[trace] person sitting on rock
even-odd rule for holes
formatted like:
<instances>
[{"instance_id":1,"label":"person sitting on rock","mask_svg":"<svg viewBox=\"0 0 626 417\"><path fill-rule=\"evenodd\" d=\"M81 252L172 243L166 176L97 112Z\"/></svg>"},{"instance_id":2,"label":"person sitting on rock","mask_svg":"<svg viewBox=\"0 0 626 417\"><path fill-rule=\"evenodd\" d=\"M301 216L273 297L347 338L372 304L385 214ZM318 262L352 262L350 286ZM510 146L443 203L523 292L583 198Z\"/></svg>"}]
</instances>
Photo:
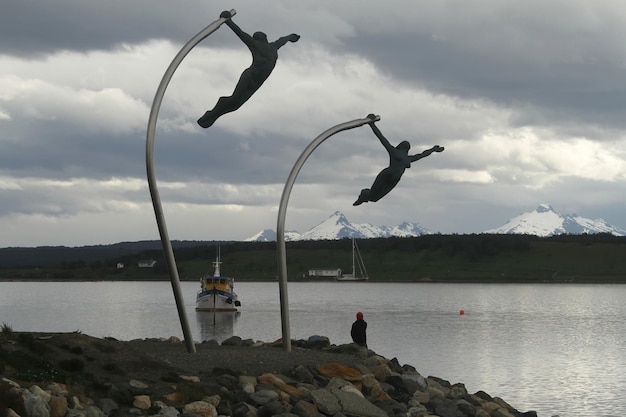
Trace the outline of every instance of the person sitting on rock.
<instances>
[{"instance_id":1,"label":"person sitting on rock","mask_svg":"<svg viewBox=\"0 0 626 417\"><path fill-rule=\"evenodd\" d=\"M360 346L367 348L367 338L366 336L367 322L364 321L363 317L364 317L362 312L358 312L356 315L356 321L352 324L351 331L351 336L354 343Z\"/></svg>"}]
</instances>

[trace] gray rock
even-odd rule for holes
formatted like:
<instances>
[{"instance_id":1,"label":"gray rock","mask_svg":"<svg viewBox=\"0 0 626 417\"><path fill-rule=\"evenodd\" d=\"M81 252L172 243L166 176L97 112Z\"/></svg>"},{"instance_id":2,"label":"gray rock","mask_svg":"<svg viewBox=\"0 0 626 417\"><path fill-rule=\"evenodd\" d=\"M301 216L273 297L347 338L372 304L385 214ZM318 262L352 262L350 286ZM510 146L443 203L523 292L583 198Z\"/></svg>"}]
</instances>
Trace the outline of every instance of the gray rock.
<instances>
[{"instance_id":1,"label":"gray rock","mask_svg":"<svg viewBox=\"0 0 626 417\"><path fill-rule=\"evenodd\" d=\"M143 389L149 388L148 387L148 385L141 381L132 379L129 381L129 385L134 388Z\"/></svg>"},{"instance_id":2,"label":"gray rock","mask_svg":"<svg viewBox=\"0 0 626 417\"><path fill-rule=\"evenodd\" d=\"M51 395L50 393L45 391L37 385L32 385L29 389L29 390L32 394L42 398L44 402L48 403L50 401Z\"/></svg>"},{"instance_id":3,"label":"gray rock","mask_svg":"<svg viewBox=\"0 0 626 417\"><path fill-rule=\"evenodd\" d=\"M257 409L251 405L245 402L241 402L234 405L232 409L233 413L233 417L258 417Z\"/></svg>"},{"instance_id":4,"label":"gray rock","mask_svg":"<svg viewBox=\"0 0 626 417\"><path fill-rule=\"evenodd\" d=\"M22 397L24 402L25 409L28 417L49 417L50 413L50 408L47 402L43 398L28 391L24 390Z\"/></svg>"},{"instance_id":5,"label":"gray rock","mask_svg":"<svg viewBox=\"0 0 626 417\"><path fill-rule=\"evenodd\" d=\"M106 417L105 413L97 407L93 406L89 405L91 406L86 406L84 410L85 412L85 417Z\"/></svg>"},{"instance_id":6,"label":"gray rock","mask_svg":"<svg viewBox=\"0 0 626 417\"><path fill-rule=\"evenodd\" d=\"M347 415L363 417L387 417L387 413L364 398L355 394L336 389L333 389L330 393L336 397L341 407L341 412Z\"/></svg>"},{"instance_id":7,"label":"gray rock","mask_svg":"<svg viewBox=\"0 0 626 417\"><path fill-rule=\"evenodd\" d=\"M513 417L513 414L507 410L503 408L502 408L494 410L491 414L491 417Z\"/></svg>"},{"instance_id":8,"label":"gray rock","mask_svg":"<svg viewBox=\"0 0 626 417\"><path fill-rule=\"evenodd\" d=\"M399 374L403 372L403 369L399 362L397 358L392 358L388 363L389 368L394 372L398 373Z\"/></svg>"},{"instance_id":9,"label":"gray rock","mask_svg":"<svg viewBox=\"0 0 626 417\"><path fill-rule=\"evenodd\" d=\"M241 337L237 336L233 336L229 338L228 338L222 342L222 346L242 346L243 344Z\"/></svg>"},{"instance_id":10,"label":"gray rock","mask_svg":"<svg viewBox=\"0 0 626 417\"><path fill-rule=\"evenodd\" d=\"M457 401L457 407L460 411L469 416L474 416L476 412L476 408L470 403L465 400L461 399Z\"/></svg>"},{"instance_id":11,"label":"gray rock","mask_svg":"<svg viewBox=\"0 0 626 417\"><path fill-rule=\"evenodd\" d=\"M323 414L330 415L334 415L337 413L341 412L342 408L337 397L330 392L324 389L312 390L310 394L314 403L317 407Z\"/></svg>"},{"instance_id":12,"label":"gray rock","mask_svg":"<svg viewBox=\"0 0 626 417\"><path fill-rule=\"evenodd\" d=\"M314 335L316 336L313 336L309 337L305 343L303 343L303 347L311 349L319 349L326 348L330 346L330 341L327 337Z\"/></svg>"},{"instance_id":13,"label":"gray rock","mask_svg":"<svg viewBox=\"0 0 626 417\"><path fill-rule=\"evenodd\" d=\"M381 401L374 404L381 409L387 414L391 416L396 415L406 415L408 410L407 404L391 399L389 400Z\"/></svg>"},{"instance_id":14,"label":"gray rock","mask_svg":"<svg viewBox=\"0 0 626 417\"><path fill-rule=\"evenodd\" d=\"M223 374L216 377L216 381L221 385L225 387L229 390L231 391L236 390L239 386L239 378L235 376L227 374Z\"/></svg>"},{"instance_id":15,"label":"gray rock","mask_svg":"<svg viewBox=\"0 0 626 417\"><path fill-rule=\"evenodd\" d=\"M252 339L244 339L246 340L242 340L242 345L245 346L250 347L255 345L257 343Z\"/></svg>"},{"instance_id":16,"label":"gray rock","mask_svg":"<svg viewBox=\"0 0 626 417\"><path fill-rule=\"evenodd\" d=\"M254 393L250 394L250 399L258 405L263 405L267 404L272 401L278 400L278 393L272 390L261 390Z\"/></svg>"},{"instance_id":17,"label":"gray rock","mask_svg":"<svg viewBox=\"0 0 626 417\"><path fill-rule=\"evenodd\" d=\"M86 413L84 409L68 409L67 413L66 413L65 417L86 417Z\"/></svg>"},{"instance_id":18,"label":"gray rock","mask_svg":"<svg viewBox=\"0 0 626 417\"><path fill-rule=\"evenodd\" d=\"M468 393L466 388L464 384L458 383L451 386L450 393L447 395L451 398L458 399L465 398L463 399L468 398Z\"/></svg>"},{"instance_id":19,"label":"gray rock","mask_svg":"<svg viewBox=\"0 0 626 417\"><path fill-rule=\"evenodd\" d=\"M102 410L105 414L109 415L114 410L120 409L119 408L119 406L113 399L109 398L101 398L103 399L99 399L96 403L96 406Z\"/></svg>"},{"instance_id":20,"label":"gray rock","mask_svg":"<svg viewBox=\"0 0 626 417\"><path fill-rule=\"evenodd\" d=\"M241 389L245 392L249 394L254 392L257 385L257 381L256 377L252 376L242 375L244 376L239 376L239 382Z\"/></svg>"},{"instance_id":21,"label":"gray rock","mask_svg":"<svg viewBox=\"0 0 626 417\"><path fill-rule=\"evenodd\" d=\"M259 408L258 413L258 417L265 417L265 416L269 417L278 415L283 414L288 412L288 408L286 404L279 400L271 401Z\"/></svg>"},{"instance_id":22,"label":"gray rock","mask_svg":"<svg viewBox=\"0 0 626 417\"><path fill-rule=\"evenodd\" d=\"M453 399L437 397L432 400L431 403L434 407L436 414L441 417L468 417L468 415L463 412L457 407L457 403Z\"/></svg>"},{"instance_id":23,"label":"gray rock","mask_svg":"<svg viewBox=\"0 0 626 417\"><path fill-rule=\"evenodd\" d=\"M411 395L417 390L417 384L413 383L409 380L404 380L401 376L391 375L385 379L385 382L391 385L396 390L406 394Z\"/></svg>"},{"instance_id":24,"label":"gray rock","mask_svg":"<svg viewBox=\"0 0 626 417\"><path fill-rule=\"evenodd\" d=\"M159 415L161 415L164 417L177 417L180 415L179 411L175 407L169 406L159 410Z\"/></svg>"},{"instance_id":25,"label":"gray rock","mask_svg":"<svg viewBox=\"0 0 626 417\"><path fill-rule=\"evenodd\" d=\"M299 365L299 366L295 368L295 375L297 379L301 382L307 383L310 384L314 382L314 375L305 367L301 365Z\"/></svg>"},{"instance_id":26,"label":"gray rock","mask_svg":"<svg viewBox=\"0 0 626 417\"><path fill-rule=\"evenodd\" d=\"M416 372L415 373L411 372L410 373L406 373L402 374L402 378L406 380L410 380L414 382L417 386L419 391L425 392L427 390L427 386L428 386L426 378L425 378L420 374Z\"/></svg>"},{"instance_id":27,"label":"gray rock","mask_svg":"<svg viewBox=\"0 0 626 417\"><path fill-rule=\"evenodd\" d=\"M410 407L407 411L407 417L416 417L424 415L427 411L426 407L420 404Z\"/></svg>"}]
</instances>

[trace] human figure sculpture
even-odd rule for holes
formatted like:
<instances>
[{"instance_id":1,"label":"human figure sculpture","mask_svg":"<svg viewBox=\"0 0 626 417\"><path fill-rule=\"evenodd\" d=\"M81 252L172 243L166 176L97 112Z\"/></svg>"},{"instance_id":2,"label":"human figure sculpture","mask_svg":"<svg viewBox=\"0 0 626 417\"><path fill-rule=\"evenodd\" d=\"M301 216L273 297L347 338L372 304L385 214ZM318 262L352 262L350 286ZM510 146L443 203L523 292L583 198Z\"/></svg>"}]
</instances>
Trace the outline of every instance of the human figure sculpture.
<instances>
[{"instance_id":1,"label":"human figure sculpture","mask_svg":"<svg viewBox=\"0 0 626 417\"><path fill-rule=\"evenodd\" d=\"M241 75L232 95L228 97L220 97L214 108L206 113L197 121L202 128L207 128L214 124L219 117L226 113L234 111L241 107L261 86L269 76L275 67L278 56L278 49L288 42L297 42L301 36L292 34L280 38L273 42L268 42L266 34L262 32L256 32L251 36L240 29L238 25L233 22L229 11L223 11L219 17L228 19L225 22L248 47L252 55L252 64Z\"/></svg>"},{"instance_id":2,"label":"human figure sculpture","mask_svg":"<svg viewBox=\"0 0 626 417\"><path fill-rule=\"evenodd\" d=\"M410 143L407 141L403 141L396 146L392 146L377 127L374 122L375 116L371 114L367 117L372 120L369 124L374 133L378 138L389 154L390 161L389 166L381 171L377 176L371 188L366 188L362 190L357 200L352 204L356 206L366 202L376 202L386 195L397 185L405 170L411 166L411 163L428 156L434 152L443 152L445 148L437 145L416 155L409 155Z\"/></svg>"}]
</instances>

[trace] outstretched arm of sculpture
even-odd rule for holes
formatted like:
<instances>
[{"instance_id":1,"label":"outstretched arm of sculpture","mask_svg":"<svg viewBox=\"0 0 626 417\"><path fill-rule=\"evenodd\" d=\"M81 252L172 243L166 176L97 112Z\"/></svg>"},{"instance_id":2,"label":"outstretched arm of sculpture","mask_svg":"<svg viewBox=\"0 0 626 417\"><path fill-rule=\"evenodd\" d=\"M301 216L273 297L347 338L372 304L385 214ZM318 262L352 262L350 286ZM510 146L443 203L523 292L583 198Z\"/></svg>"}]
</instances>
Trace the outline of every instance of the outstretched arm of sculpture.
<instances>
[{"instance_id":1,"label":"outstretched arm of sculpture","mask_svg":"<svg viewBox=\"0 0 626 417\"><path fill-rule=\"evenodd\" d=\"M297 42L300 38L300 36L294 33L291 34L286 36L281 37L271 44L275 45L276 49L278 49L283 46L288 42L293 42L293 43Z\"/></svg>"},{"instance_id":2,"label":"outstretched arm of sculpture","mask_svg":"<svg viewBox=\"0 0 626 417\"><path fill-rule=\"evenodd\" d=\"M231 18L232 16L229 11L223 11L219 16L226 19L225 24L229 26L233 31L250 49L254 42L252 36L243 31L237 24L233 22Z\"/></svg>"},{"instance_id":3,"label":"outstretched arm of sculpture","mask_svg":"<svg viewBox=\"0 0 626 417\"><path fill-rule=\"evenodd\" d=\"M377 127L374 122L376 118L375 114L370 114L366 117L373 121L369 123L369 125L374 133L388 152L391 152L394 148Z\"/></svg>"},{"instance_id":4,"label":"outstretched arm of sculpture","mask_svg":"<svg viewBox=\"0 0 626 417\"><path fill-rule=\"evenodd\" d=\"M426 150L419 154L409 156L410 162L414 162L422 158L426 157L430 155L434 152L443 152L445 148L438 145L434 145L431 149Z\"/></svg>"}]
</instances>

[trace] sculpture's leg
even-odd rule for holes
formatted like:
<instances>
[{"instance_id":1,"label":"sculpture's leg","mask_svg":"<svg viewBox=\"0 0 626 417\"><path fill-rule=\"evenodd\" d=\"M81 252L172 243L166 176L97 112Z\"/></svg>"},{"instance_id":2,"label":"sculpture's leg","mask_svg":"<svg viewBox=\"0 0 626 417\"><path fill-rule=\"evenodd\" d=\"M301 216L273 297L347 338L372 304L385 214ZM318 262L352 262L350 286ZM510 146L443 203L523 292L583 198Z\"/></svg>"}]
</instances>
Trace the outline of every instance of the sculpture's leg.
<instances>
[{"instance_id":1,"label":"sculpture's leg","mask_svg":"<svg viewBox=\"0 0 626 417\"><path fill-rule=\"evenodd\" d=\"M353 204L353 206L357 206L365 202L367 202L369 201L369 197L370 189L363 189L360 194L357 200Z\"/></svg>"},{"instance_id":2,"label":"sculpture's leg","mask_svg":"<svg viewBox=\"0 0 626 417\"><path fill-rule=\"evenodd\" d=\"M242 77L236 87L235 90L231 96L223 96L219 98L215 106L212 110L206 112L197 122L202 128L207 128L211 126L223 115L237 110L249 99L258 88L258 87L253 88L249 86L248 78L247 78L242 75Z\"/></svg>"},{"instance_id":3,"label":"sculpture's leg","mask_svg":"<svg viewBox=\"0 0 626 417\"><path fill-rule=\"evenodd\" d=\"M201 127L206 128L207 128L213 125L217 119L214 115L213 111L207 111L197 122Z\"/></svg>"}]
</instances>

